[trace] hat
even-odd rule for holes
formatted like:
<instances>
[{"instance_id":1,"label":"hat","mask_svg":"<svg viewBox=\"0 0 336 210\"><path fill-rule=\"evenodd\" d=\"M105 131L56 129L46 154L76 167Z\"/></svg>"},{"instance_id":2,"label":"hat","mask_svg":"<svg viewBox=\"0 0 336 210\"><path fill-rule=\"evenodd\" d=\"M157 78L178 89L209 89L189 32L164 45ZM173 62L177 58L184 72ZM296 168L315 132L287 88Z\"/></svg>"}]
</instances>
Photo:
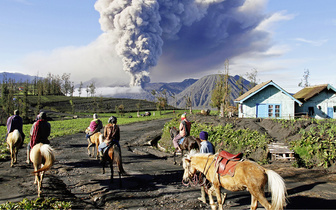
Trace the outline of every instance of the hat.
<instances>
[{"instance_id":1,"label":"hat","mask_svg":"<svg viewBox=\"0 0 336 210\"><path fill-rule=\"evenodd\" d=\"M14 115L19 115L19 113L20 115L19 110L14 110Z\"/></svg>"},{"instance_id":2,"label":"hat","mask_svg":"<svg viewBox=\"0 0 336 210\"><path fill-rule=\"evenodd\" d=\"M44 112L40 112L39 117L39 119L46 119L46 113Z\"/></svg>"},{"instance_id":3,"label":"hat","mask_svg":"<svg viewBox=\"0 0 336 210\"><path fill-rule=\"evenodd\" d=\"M97 119L98 117L98 116L95 112L93 115L93 119Z\"/></svg>"},{"instance_id":4,"label":"hat","mask_svg":"<svg viewBox=\"0 0 336 210\"><path fill-rule=\"evenodd\" d=\"M208 133L204 131L201 131L199 135L200 139L203 140L208 140Z\"/></svg>"},{"instance_id":5,"label":"hat","mask_svg":"<svg viewBox=\"0 0 336 210\"><path fill-rule=\"evenodd\" d=\"M182 121L184 119L186 119L186 114L182 114L181 117Z\"/></svg>"}]
</instances>

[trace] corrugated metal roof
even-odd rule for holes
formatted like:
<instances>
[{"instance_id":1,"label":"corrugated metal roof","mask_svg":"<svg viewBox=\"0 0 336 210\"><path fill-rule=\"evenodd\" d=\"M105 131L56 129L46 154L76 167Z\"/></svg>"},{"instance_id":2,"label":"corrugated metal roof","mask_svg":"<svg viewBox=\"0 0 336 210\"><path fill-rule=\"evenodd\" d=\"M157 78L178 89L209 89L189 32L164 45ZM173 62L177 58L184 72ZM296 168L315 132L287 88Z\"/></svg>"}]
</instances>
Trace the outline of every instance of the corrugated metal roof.
<instances>
[{"instance_id":1,"label":"corrugated metal roof","mask_svg":"<svg viewBox=\"0 0 336 210\"><path fill-rule=\"evenodd\" d=\"M301 90L300 91L293 95L293 97L303 102L308 100L318 94L322 92L323 90L328 89L332 89L335 93L336 91L333 87L328 84L321 84L323 85L319 85L306 87Z\"/></svg>"},{"instance_id":2,"label":"corrugated metal roof","mask_svg":"<svg viewBox=\"0 0 336 210\"><path fill-rule=\"evenodd\" d=\"M267 81L257 85L242 95L240 96L236 99L233 101L239 101L243 100L243 99L257 91L263 87L271 82L272 82L272 80L268 80L270 81Z\"/></svg>"}]
</instances>

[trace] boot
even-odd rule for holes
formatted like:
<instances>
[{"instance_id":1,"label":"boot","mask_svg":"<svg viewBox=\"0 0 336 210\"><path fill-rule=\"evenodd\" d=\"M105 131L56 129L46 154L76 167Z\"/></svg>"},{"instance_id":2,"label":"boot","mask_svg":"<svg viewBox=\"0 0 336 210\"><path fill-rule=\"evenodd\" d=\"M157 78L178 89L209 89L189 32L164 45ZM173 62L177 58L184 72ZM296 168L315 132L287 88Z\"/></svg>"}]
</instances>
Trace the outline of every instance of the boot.
<instances>
[{"instance_id":1,"label":"boot","mask_svg":"<svg viewBox=\"0 0 336 210\"><path fill-rule=\"evenodd\" d=\"M99 151L99 157L101 161L104 155L102 151Z\"/></svg>"}]
</instances>

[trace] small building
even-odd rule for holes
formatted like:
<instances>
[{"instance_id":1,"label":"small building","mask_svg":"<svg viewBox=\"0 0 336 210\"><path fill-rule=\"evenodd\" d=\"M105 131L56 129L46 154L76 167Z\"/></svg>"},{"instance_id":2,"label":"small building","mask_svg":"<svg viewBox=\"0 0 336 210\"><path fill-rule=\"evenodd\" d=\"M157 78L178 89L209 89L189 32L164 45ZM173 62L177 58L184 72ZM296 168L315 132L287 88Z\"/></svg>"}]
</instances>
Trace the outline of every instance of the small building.
<instances>
[{"instance_id":1,"label":"small building","mask_svg":"<svg viewBox=\"0 0 336 210\"><path fill-rule=\"evenodd\" d=\"M238 112L240 118L269 118L290 119L294 119L295 115L295 111L296 103L298 106L302 105L302 102L295 98L290 94L286 91L280 87L271 80L260 84L259 84L254 87L236 99L235 98L234 102L239 104Z\"/></svg>"},{"instance_id":2,"label":"small building","mask_svg":"<svg viewBox=\"0 0 336 210\"><path fill-rule=\"evenodd\" d=\"M299 114L303 114L317 119L332 118L336 118L336 89L328 84L322 84L324 85L319 85L306 87L301 90L292 96L304 104L301 106L296 106L296 112Z\"/></svg>"}]
</instances>

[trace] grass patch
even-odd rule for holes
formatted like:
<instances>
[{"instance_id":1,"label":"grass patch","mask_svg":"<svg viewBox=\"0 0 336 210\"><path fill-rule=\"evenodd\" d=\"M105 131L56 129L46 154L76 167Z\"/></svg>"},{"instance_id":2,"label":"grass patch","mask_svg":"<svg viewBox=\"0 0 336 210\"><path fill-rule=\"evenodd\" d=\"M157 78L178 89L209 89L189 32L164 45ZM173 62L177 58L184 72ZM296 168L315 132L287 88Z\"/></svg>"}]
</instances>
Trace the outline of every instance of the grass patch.
<instances>
[{"instance_id":1,"label":"grass patch","mask_svg":"<svg viewBox=\"0 0 336 210\"><path fill-rule=\"evenodd\" d=\"M7 202L4 204L0 204L0 209L71 209L71 202L61 201L58 200L54 198L44 198L46 199L40 198L38 198L34 200L24 199L22 201L18 202Z\"/></svg>"}]
</instances>

